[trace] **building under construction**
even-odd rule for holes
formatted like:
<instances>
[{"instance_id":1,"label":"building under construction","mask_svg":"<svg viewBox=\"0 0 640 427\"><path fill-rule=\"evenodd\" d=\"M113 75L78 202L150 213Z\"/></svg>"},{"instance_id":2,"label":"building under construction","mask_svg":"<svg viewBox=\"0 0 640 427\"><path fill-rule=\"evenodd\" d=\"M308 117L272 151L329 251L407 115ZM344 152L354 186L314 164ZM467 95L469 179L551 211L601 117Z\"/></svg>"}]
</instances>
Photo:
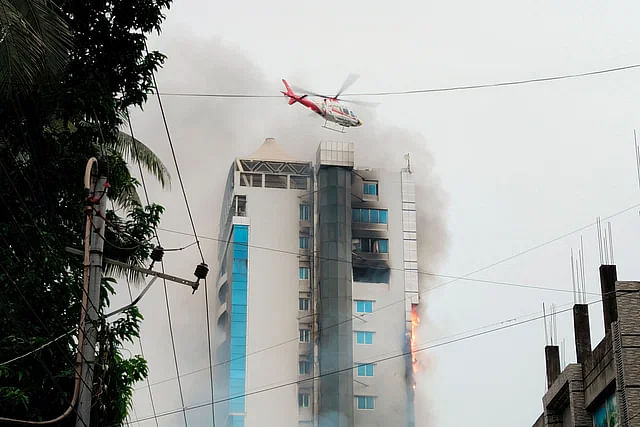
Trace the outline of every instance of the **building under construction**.
<instances>
[{"instance_id":1,"label":"building under construction","mask_svg":"<svg viewBox=\"0 0 640 427\"><path fill-rule=\"evenodd\" d=\"M545 349L547 383L548 389L542 398L544 411L532 427L625 427L640 426L640 282L617 280L616 265L601 265L599 269L602 296L605 337L592 349L588 307L586 303L575 304L573 308L574 330L577 363L569 364L561 371L559 346L547 345Z\"/></svg>"}]
</instances>

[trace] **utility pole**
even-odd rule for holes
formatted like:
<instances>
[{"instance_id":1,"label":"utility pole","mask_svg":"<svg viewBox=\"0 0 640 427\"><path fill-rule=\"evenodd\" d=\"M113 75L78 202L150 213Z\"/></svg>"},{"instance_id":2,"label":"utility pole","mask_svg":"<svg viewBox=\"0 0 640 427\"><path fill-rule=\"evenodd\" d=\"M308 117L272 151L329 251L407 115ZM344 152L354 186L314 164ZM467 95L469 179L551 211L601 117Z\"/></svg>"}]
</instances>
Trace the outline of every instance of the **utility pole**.
<instances>
[{"instance_id":1,"label":"utility pole","mask_svg":"<svg viewBox=\"0 0 640 427\"><path fill-rule=\"evenodd\" d=\"M95 184L93 196L99 200L98 211L91 209L91 230L90 235L89 274L88 303L86 313L86 320L84 324L84 339L82 351L82 379L77 410L76 427L89 427L92 402L92 386L96 355L95 350L97 338L97 324L99 313L101 280L102 276L102 264L104 240L103 241L105 222L97 212L104 215L107 200L106 193L107 189L106 184L107 178L101 175Z\"/></svg>"}]
</instances>

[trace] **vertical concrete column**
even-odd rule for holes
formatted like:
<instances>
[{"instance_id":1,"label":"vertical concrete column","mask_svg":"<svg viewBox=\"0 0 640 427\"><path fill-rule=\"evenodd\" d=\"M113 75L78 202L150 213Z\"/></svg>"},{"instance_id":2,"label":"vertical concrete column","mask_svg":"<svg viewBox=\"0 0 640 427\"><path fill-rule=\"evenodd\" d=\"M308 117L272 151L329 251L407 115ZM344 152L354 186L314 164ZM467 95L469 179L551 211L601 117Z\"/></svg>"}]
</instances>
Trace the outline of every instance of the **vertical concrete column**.
<instances>
[{"instance_id":1,"label":"vertical concrete column","mask_svg":"<svg viewBox=\"0 0 640 427\"><path fill-rule=\"evenodd\" d=\"M592 348L591 347L590 329L589 318L588 305L584 304L575 304L573 307L574 331L574 335L576 351L577 363L583 364L591 355Z\"/></svg>"},{"instance_id":2,"label":"vertical concrete column","mask_svg":"<svg viewBox=\"0 0 640 427\"><path fill-rule=\"evenodd\" d=\"M619 421L621 427L635 427L640 425L640 320L640 282L616 282L617 296L617 310L618 320L611 325L614 353L614 359L616 370L616 386Z\"/></svg>"},{"instance_id":3,"label":"vertical concrete column","mask_svg":"<svg viewBox=\"0 0 640 427\"><path fill-rule=\"evenodd\" d=\"M546 364L547 384L549 388L559 375L561 371L560 367L559 346L545 346L545 358Z\"/></svg>"},{"instance_id":4,"label":"vertical concrete column","mask_svg":"<svg viewBox=\"0 0 640 427\"><path fill-rule=\"evenodd\" d=\"M617 280L617 271L615 265L600 265L599 270L601 287L601 291L603 299L603 309L605 334L611 333L611 323L617 321L618 316L617 309L617 304L615 291L616 291L615 285Z\"/></svg>"},{"instance_id":5,"label":"vertical concrete column","mask_svg":"<svg viewBox=\"0 0 640 427\"><path fill-rule=\"evenodd\" d=\"M319 253L319 311L318 315L319 331L319 368L320 372L319 387L319 427L352 427L354 418L353 381L353 342L352 317L352 287L351 180L351 169L338 166L322 166L318 172L318 234L316 235Z\"/></svg>"}]
</instances>

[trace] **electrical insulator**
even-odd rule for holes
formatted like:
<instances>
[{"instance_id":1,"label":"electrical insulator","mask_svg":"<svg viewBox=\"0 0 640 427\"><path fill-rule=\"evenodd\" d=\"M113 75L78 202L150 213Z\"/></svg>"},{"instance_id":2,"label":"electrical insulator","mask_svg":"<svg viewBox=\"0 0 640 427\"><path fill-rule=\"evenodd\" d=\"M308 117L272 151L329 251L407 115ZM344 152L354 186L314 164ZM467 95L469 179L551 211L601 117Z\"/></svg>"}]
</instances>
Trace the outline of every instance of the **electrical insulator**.
<instances>
[{"instance_id":1,"label":"electrical insulator","mask_svg":"<svg viewBox=\"0 0 640 427\"><path fill-rule=\"evenodd\" d=\"M164 250L161 246L157 246L155 247L154 247L151 253L150 258L155 262L161 262L164 254Z\"/></svg>"},{"instance_id":2,"label":"electrical insulator","mask_svg":"<svg viewBox=\"0 0 640 427\"><path fill-rule=\"evenodd\" d=\"M208 266L206 263L202 263L197 266L195 271L194 274L197 278L198 280L203 279L205 279L209 271Z\"/></svg>"},{"instance_id":3,"label":"electrical insulator","mask_svg":"<svg viewBox=\"0 0 640 427\"><path fill-rule=\"evenodd\" d=\"M161 262L164 254L164 250L160 245L153 247L150 257L152 260L149 269L153 269L155 262Z\"/></svg>"},{"instance_id":4,"label":"electrical insulator","mask_svg":"<svg viewBox=\"0 0 640 427\"><path fill-rule=\"evenodd\" d=\"M208 265L207 264L203 262L198 265L197 266L194 273L197 279L193 288L193 293L198 287L201 279L205 279L209 271Z\"/></svg>"}]
</instances>

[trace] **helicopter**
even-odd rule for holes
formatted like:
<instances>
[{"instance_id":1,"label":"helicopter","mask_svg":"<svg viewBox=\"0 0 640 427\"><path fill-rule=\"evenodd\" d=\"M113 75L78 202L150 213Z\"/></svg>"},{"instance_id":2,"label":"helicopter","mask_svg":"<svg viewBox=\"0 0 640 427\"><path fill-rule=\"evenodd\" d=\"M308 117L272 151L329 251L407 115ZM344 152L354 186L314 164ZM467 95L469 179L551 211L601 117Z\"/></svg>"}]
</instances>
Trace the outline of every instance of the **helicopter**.
<instances>
[{"instance_id":1,"label":"helicopter","mask_svg":"<svg viewBox=\"0 0 640 427\"><path fill-rule=\"evenodd\" d=\"M347 78L335 96L327 96L297 88L302 94L296 94L292 88L286 80L282 78L286 91L280 91L284 96L288 98L288 104L291 105L298 103L308 108L325 119L324 128L342 133L345 133L344 128L362 126L363 123L351 109L344 105L344 102L359 103L355 101L347 101L339 99L339 96L350 86L355 82L358 76L351 74ZM322 98L320 101L314 101L308 98L310 96ZM339 128L330 127L329 122L335 123Z\"/></svg>"}]
</instances>

